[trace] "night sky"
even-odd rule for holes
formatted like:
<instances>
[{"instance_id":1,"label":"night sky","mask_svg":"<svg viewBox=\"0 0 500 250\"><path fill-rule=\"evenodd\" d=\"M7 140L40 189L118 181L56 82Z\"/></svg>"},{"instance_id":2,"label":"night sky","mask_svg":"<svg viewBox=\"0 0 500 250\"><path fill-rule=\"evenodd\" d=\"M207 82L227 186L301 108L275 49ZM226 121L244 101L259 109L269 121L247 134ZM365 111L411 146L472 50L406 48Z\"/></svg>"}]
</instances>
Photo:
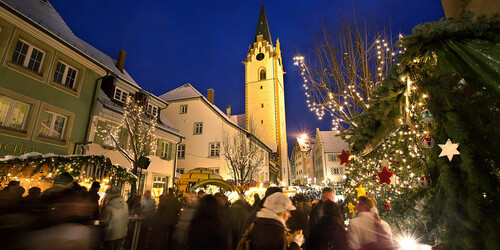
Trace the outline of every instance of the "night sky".
<instances>
[{"instance_id":1,"label":"night sky","mask_svg":"<svg viewBox=\"0 0 500 250\"><path fill-rule=\"evenodd\" d=\"M261 0L195 0L87 0L83 1L51 0L52 4L76 35L115 59L119 50L125 50L127 54L125 68L142 88L158 96L187 83L191 84L205 95L208 88L215 89L215 104L225 112L227 104L232 106L232 114L244 114L244 61L249 45L253 42L260 8ZM284 77L288 141L290 153L296 136L302 132L308 132L313 137L316 126L325 131L331 129L331 121L327 115L321 122L306 107L302 84L298 69L293 64L293 57L299 53L306 56L313 44L313 35L318 34L323 20L334 25L338 20L338 16L351 10L350 0L268 0L264 2L273 44L280 38L284 69L287 73ZM415 25L438 20L445 17L440 0L353 0L357 16L362 14L379 25L391 24L392 31L409 34Z\"/></svg>"}]
</instances>

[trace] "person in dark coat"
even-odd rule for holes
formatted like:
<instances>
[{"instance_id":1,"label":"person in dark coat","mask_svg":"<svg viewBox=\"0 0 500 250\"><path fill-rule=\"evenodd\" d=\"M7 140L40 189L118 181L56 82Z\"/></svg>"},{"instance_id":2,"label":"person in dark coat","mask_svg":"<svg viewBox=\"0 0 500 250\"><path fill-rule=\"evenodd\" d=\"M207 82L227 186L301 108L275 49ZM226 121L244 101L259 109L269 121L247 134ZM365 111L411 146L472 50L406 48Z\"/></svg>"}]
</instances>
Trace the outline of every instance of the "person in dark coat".
<instances>
[{"instance_id":1,"label":"person in dark coat","mask_svg":"<svg viewBox=\"0 0 500 250\"><path fill-rule=\"evenodd\" d=\"M96 181L95 180L92 184L90 189L88 193L89 195L90 201L92 202L93 208L94 210L92 215L92 219L97 220L99 219L100 215L99 203L100 197L98 193L100 188L100 183Z\"/></svg>"},{"instance_id":2,"label":"person in dark coat","mask_svg":"<svg viewBox=\"0 0 500 250\"><path fill-rule=\"evenodd\" d=\"M294 198L295 204L293 205L297 208L295 210L291 211L291 218L287 221L287 225L292 232L300 230L302 230L305 237L306 239L308 236L308 229L309 231L308 222L308 213L304 211L305 201L305 196L301 194L294 196Z\"/></svg>"},{"instance_id":3,"label":"person in dark coat","mask_svg":"<svg viewBox=\"0 0 500 250\"><path fill-rule=\"evenodd\" d=\"M317 223L318 223L322 215L322 211L321 208L322 204L328 200L334 202L334 193L333 189L329 187L325 187L322 191L321 200L318 201L313 207L309 215L309 231L311 231L311 228Z\"/></svg>"},{"instance_id":4,"label":"person in dark coat","mask_svg":"<svg viewBox=\"0 0 500 250\"><path fill-rule=\"evenodd\" d=\"M175 231L175 227L179 220L179 214L181 209L181 205L174 194L172 188L169 188L167 193L162 194L159 198L159 202L157 214L158 220L157 222L159 226L157 227L156 234L159 240L159 245L161 249L173 249L174 243L173 236Z\"/></svg>"},{"instance_id":5,"label":"person in dark coat","mask_svg":"<svg viewBox=\"0 0 500 250\"><path fill-rule=\"evenodd\" d=\"M303 234L299 233L288 239L288 233L286 227L286 222L290 216L290 210L294 210L295 208L292 204L291 200L285 195L278 192L267 197L264 202L263 207L258 213L253 228L248 237L250 244L252 250L298 250L304 241Z\"/></svg>"},{"instance_id":6,"label":"person in dark coat","mask_svg":"<svg viewBox=\"0 0 500 250\"><path fill-rule=\"evenodd\" d=\"M199 205L188 229L187 245L189 250L229 250L227 229L222 214L222 209L217 199L211 195L205 195L200 201Z\"/></svg>"},{"instance_id":7,"label":"person in dark coat","mask_svg":"<svg viewBox=\"0 0 500 250\"><path fill-rule=\"evenodd\" d=\"M319 222L314 225L311 230L308 240L306 244L306 250L330 250L330 249L347 250L348 249L346 237L346 232L343 225L343 217L337 204L328 200L323 202L321 207L323 216L320 218Z\"/></svg>"}]
</instances>

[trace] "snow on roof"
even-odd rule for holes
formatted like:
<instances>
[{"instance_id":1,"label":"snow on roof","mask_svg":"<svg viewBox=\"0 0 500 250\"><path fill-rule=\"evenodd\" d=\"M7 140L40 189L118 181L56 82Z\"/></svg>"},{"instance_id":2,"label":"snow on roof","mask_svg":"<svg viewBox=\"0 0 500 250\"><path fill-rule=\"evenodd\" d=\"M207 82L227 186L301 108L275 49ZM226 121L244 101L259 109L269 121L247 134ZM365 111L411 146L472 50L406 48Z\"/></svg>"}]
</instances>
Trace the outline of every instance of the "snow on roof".
<instances>
[{"instance_id":1,"label":"snow on roof","mask_svg":"<svg viewBox=\"0 0 500 250\"><path fill-rule=\"evenodd\" d=\"M115 66L115 60L105 54L79 38L73 33L62 18L48 1L36 0L0 0L2 2L19 14L32 21L35 25L59 38L75 49L88 56L96 61L122 79L140 88L138 85L126 71L122 72Z\"/></svg>"},{"instance_id":2,"label":"snow on roof","mask_svg":"<svg viewBox=\"0 0 500 250\"><path fill-rule=\"evenodd\" d=\"M98 97L98 101L102 103L105 107L119 113L123 113L123 107L113 102L106 94L103 90L100 90L99 93ZM179 132L179 130L175 128L169 120L164 115L160 113L159 116L159 123L157 123L157 127L161 128L173 134L183 137Z\"/></svg>"},{"instance_id":3,"label":"snow on roof","mask_svg":"<svg viewBox=\"0 0 500 250\"><path fill-rule=\"evenodd\" d=\"M158 97L166 101L170 101L186 99L198 97L204 97L200 92L189 83L187 83L183 85L160 96Z\"/></svg>"},{"instance_id":4,"label":"snow on roof","mask_svg":"<svg viewBox=\"0 0 500 250\"><path fill-rule=\"evenodd\" d=\"M230 119L240 127L244 128L245 126L245 114L240 114L238 115L231 115Z\"/></svg>"},{"instance_id":5,"label":"snow on roof","mask_svg":"<svg viewBox=\"0 0 500 250\"><path fill-rule=\"evenodd\" d=\"M340 137L335 135L339 135L339 131L319 131L319 132L323 146L325 152L336 152L334 153L340 152L344 149L345 150L349 150L349 144L344 140Z\"/></svg>"}]
</instances>

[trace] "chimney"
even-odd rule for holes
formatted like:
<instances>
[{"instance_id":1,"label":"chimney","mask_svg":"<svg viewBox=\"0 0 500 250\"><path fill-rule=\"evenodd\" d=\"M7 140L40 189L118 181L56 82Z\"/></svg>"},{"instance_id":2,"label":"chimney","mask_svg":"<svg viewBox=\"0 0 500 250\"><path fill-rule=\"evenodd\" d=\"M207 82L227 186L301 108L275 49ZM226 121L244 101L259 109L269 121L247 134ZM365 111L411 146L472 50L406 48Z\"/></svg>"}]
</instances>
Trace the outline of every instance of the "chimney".
<instances>
[{"instance_id":1,"label":"chimney","mask_svg":"<svg viewBox=\"0 0 500 250\"><path fill-rule=\"evenodd\" d=\"M124 69L124 65L126 56L126 52L122 50L121 49L118 53L116 64L116 66L122 73Z\"/></svg>"},{"instance_id":2,"label":"chimney","mask_svg":"<svg viewBox=\"0 0 500 250\"><path fill-rule=\"evenodd\" d=\"M230 119L231 115L231 106L229 105L227 105L226 110L227 115Z\"/></svg>"},{"instance_id":3,"label":"chimney","mask_svg":"<svg viewBox=\"0 0 500 250\"><path fill-rule=\"evenodd\" d=\"M212 89L208 89L207 92L207 98L209 101L210 102L213 104L214 104L214 90Z\"/></svg>"}]
</instances>

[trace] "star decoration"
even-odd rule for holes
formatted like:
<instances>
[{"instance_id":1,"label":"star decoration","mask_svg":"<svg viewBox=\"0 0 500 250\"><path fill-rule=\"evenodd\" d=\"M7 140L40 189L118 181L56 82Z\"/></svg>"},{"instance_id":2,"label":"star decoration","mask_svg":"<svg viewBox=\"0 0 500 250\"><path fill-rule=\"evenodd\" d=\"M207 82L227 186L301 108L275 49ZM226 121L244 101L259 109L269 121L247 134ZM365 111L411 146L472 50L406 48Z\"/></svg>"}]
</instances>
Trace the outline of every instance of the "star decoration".
<instances>
[{"instance_id":1,"label":"star decoration","mask_svg":"<svg viewBox=\"0 0 500 250\"><path fill-rule=\"evenodd\" d=\"M455 145L449 138L446 143L447 144L439 144L439 146L442 150L439 156L440 157L447 156L450 162L451 162L452 159L454 155L460 155L460 153L457 149L459 145L459 143L455 143Z\"/></svg>"},{"instance_id":2,"label":"star decoration","mask_svg":"<svg viewBox=\"0 0 500 250\"><path fill-rule=\"evenodd\" d=\"M340 161L340 165L347 164L351 164L350 159L350 157L353 155L346 152L344 151L346 150L342 150L342 152L339 156L338 154L337 157Z\"/></svg>"},{"instance_id":3,"label":"star decoration","mask_svg":"<svg viewBox=\"0 0 500 250\"><path fill-rule=\"evenodd\" d=\"M425 204L425 202L423 198L419 201L415 201L416 204L414 208L416 210L419 212L422 212L424 208Z\"/></svg>"},{"instance_id":4,"label":"star decoration","mask_svg":"<svg viewBox=\"0 0 500 250\"><path fill-rule=\"evenodd\" d=\"M355 206L351 203L349 203L348 208L350 213L354 213L355 211Z\"/></svg>"},{"instance_id":5,"label":"star decoration","mask_svg":"<svg viewBox=\"0 0 500 250\"><path fill-rule=\"evenodd\" d=\"M366 196L366 192L362 186L361 183L358 188L355 188L355 189L357 193L357 197L364 196Z\"/></svg>"},{"instance_id":6,"label":"star decoration","mask_svg":"<svg viewBox=\"0 0 500 250\"><path fill-rule=\"evenodd\" d=\"M379 184L383 184L385 183L389 185L390 185L391 182L390 177L395 173L392 171L390 171L386 168L388 167L384 167L382 171L379 173L377 173L377 175L379 178Z\"/></svg>"}]
</instances>

